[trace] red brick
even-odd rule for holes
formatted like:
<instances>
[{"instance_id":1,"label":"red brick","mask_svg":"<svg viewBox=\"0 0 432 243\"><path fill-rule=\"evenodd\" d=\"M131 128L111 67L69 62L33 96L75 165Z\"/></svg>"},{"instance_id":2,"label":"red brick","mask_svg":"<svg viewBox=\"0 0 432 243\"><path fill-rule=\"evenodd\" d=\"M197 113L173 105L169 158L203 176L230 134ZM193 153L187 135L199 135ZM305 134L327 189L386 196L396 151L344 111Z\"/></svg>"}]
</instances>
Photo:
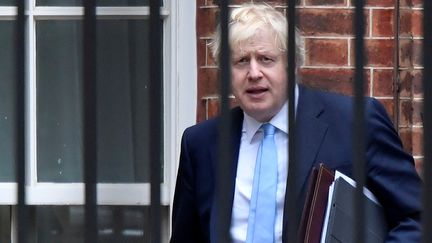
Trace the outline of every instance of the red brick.
<instances>
[{"instance_id":1,"label":"red brick","mask_svg":"<svg viewBox=\"0 0 432 243\"><path fill-rule=\"evenodd\" d=\"M400 36L403 37L411 37L412 35L412 9L410 8L401 8L400 11L399 26Z\"/></svg>"},{"instance_id":2,"label":"red brick","mask_svg":"<svg viewBox=\"0 0 432 243\"><path fill-rule=\"evenodd\" d=\"M393 7L395 3L396 0L366 0L366 6L370 6L377 7L377 6L384 7ZM353 5L355 2L355 0L353 0L352 3Z\"/></svg>"},{"instance_id":3,"label":"red brick","mask_svg":"<svg viewBox=\"0 0 432 243\"><path fill-rule=\"evenodd\" d=\"M418 156L423 155L423 130L424 129L415 127L416 128L412 128L412 152L413 156Z\"/></svg>"},{"instance_id":4,"label":"red brick","mask_svg":"<svg viewBox=\"0 0 432 243\"><path fill-rule=\"evenodd\" d=\"M411 39L401 39L399 42L399 63L400 67L408 68L412 67L413 63L412 59L413 57L413 40Z\"/></svg>"},{"instance_id":5,"label":"red brick","mask_svg":"<svg viewBox=\"0 0 432 243\"><path fill-rule=\"evenodd\" d=\"M202 37L206 37L210 36L214 33L216 26L216 18L218 10L218 8L198 8L197 10L196 25L198 36Z\"/></svg>"},{"instance_id":6,"label":"red brick","mask_svg":"<svg viewBox=\"0 0 432 243\"><path fill-rule=\"evenodd\" d=\"M353 84L354 70L350 69L312 69L304 68L300 70L301 82L302 83L308 86L328 91L336 92L345 94L349 95L353 94L352 88ZM365 95L369 95L370 77L370 72L367 70L365 70Z\"/></svg>"},{"instance_id":7,"label":"red brick","mask_svg":"<svg viewBox=\"0 0 432 243\"><path fill-rule=\"evenodd\" d=\"M420 70L405 70L400 72L400 78L402 89L401 96L404 97L408 97L406 96L417 98L422 98L423 96L423 90L422 86L423 78L422 71Z\"/></svg>"},{"instance_id":8,"label":"red brick","mask_svg":"<svg viewBox=\"0 0 432 243\"><path fill-rule=\"evenodd\" d=\"M415 100L413 100L412 105L412 112L413 110L412 117L412 124L418 126L424 125L423 124L423 120L422 116L423 108L423 101Z\"/></svg>"},{"instance_id":9,"label":"red brick","mask_svg":"<svg viewBox=\"0 0 432 243\"><path fill-rule=\"evenodd\" d=\"M353 11L344 9L299 9L298 13L299 17L298 23L300 28L305 35L323 36L328 35L347 36L352 35L353 31L352 30Z\"/></svg>"},{"instance_id":10,"label":"red brick","mask_svg":"<svg viewBox=\"0 0 432 243\"><path fill-rule=\"evenodd\" d=\"M218 98L210 98L204 100L207 102L206 119L209 119L218 115L219 115L220 109L220 99ZM236 106L238 106L238 104L235 99L236 98L229 98L230 106L232 108Z\"/></svg>"},{"instance_id":11,"label":"red brick","mask_svg":"<svg viewBox=\"0 0 432 243\"><path fill-rule=\"evenodd\" d=\"M422 7L423 5L423 1L425 0L411 0L412 2L412 6L415 7Z\"/></svg>"},{"instance_id":12,"label":"red brick","mask_svg":"<svg viewBox=\"0 0 432 243\"><path fill-rule=\"evenodd\" d=\"M413 43L413 53L412 51L413 57L413 65L416 66L423 66L423 41L421 40L414 40Z\"/></svg>"},{"instance_id":13,"label":"red brick","mask_svg":"<svg viewBox=\"0 0 432 243\"><path fill-rule=\"evenodd\" d=\"M206 107L207 101L206 99L202 99L198 98L197 107L197 115L196 119L198 123L206 120Z\"/></svg>"},{"instance_id":14,"label":"red brick","mask_svg":"<svg viewBox=\"0 0 432 243\"><path fill-rule=\"evenodd\" d=\"M323 5L340 6L346 6L347 2L347 0L305 0L305 4L307 5L314 6Z\"/></svg>"},{"instance_id":15,"label":"red brick","mask_svg":"<svg viewBox=\"0 0 432 243\"><path fill-rule=\"evenodd\" d=\"M400 7L402 8L411 7L412 5L412 0L400 0Z\"/></svg>"},{"instance_id":16,"label":"red brick","mask_svg":"<svg viewBox=\"0 0 432 243\"><path fill-rule=\"evenodd\" d=\"M412 78L412 89L413 97L416 98L422 98L423 96L423 90L422 86L423 78L423 74L421 70L415 70L411 72Z\"/></svg>"},{"instance_id":17,"label":"red brick","mask_svg":"<svg viewBox=\"0 0 432 243\"><path fill-rule=\"evenodd\" d=\"M421 115L422 109L422 102L417 100L407 99L401 99L399 105L399 126L402 127L409 127L413 125L419 126L422 125L422 119Z\"/></svg>"},{"instance_id":18,"label":"red brick","mask_svg":"<svg viewBox=\"0 0 432 243\"><path fill-rule=\"evenodd\" d=\"M383 105L386 110L387 113L389 117L393 123L394 124L395 124L394 117L394 110L395 106L394 101L391 97L390 99L378 99L379 102Z\"/></svg>"},{"instance_id":19,"label":"red brick","mask_svg":"<svg viewBox=\"0 0 432 243\"><path fill-rule=\"evenodd\" d=\"M365 66L386 67L393 67L393 61L394 41L385 39L386 40L365 40L364 44L365 46L365 57L366 59ZM351 65L355 65L355 47L354 40L351 40Z\"/></svg>"},{"instance_id":20,"label":"red brick","mask_svg":"<svg viewBox=\"0 0 432 243\"><path fill-rule=\"evenodd\" d=\"M306 51L307 49L305 64L308 65L317 65L344 66L348 65L348 40L312 39L307 39L305 43Z\"/></svg>"},{"instance_id":21,"label":"red brick","mask_svg":"<svg viewBox=\"0 0 432 243\"><path fill-rule=\"evenodd\" d=\"M417 10L413 10L412 15L412 25L411 31L413 36L418 37L423 36L423 11Z\"/></svg>"},{"instance_id":22,"label":"red brick","mask_svg":"<svg viewBox=\"0 0 432 243\"><path fill-rule=\"evenodd\" d=\"M395 0L366 0L365 2L365 6L370 7L393 7L395 2ZM355 0L351 0L351 6L355 6Z\"/></svg>"},{"instance_id":23,"label":"red brick","mask_svg":"<svg viewBox=\"0 0 432 243\"><path fill-rule=\"evenodd\" d=\"M401 98L411 98L412 96L412 85L413 77L411 73L411 71L404 70L399 72L399 80L400 84L399 89L399 94Z\"/></svg>"},{"instance_id":24,"label":"red brick","mask_svg":"<svg viewBox=\"0 0 432 243\"><path fill-rule=\"evenodd\" d=\"M421 37L423 34L423 23L422 25L423 19L422 21L423 15L423 11L419 10L405 9L401 9L400 12L400 28L401 36L405 36L409 37L413 36L417 37Z\"/></svg>"},{"instance_id":25,"label":"red brick","mask_svg":"<svg viewBox=\"0 0 432 243\"><path fill-rule=\"evenodd\" d=\"M377 37L390 37L394 35L394 11L391 9L376 9L372 10L372 36Z\"/></svg>"},{"instance_id":26,"label":"red brick","mask_svg":"<svg viewBox=\"0 0 432 243\"><path fill-rule=\"evenodd\" d=\"M197 53L198 67L207 65L206 64L206 48L207 50L206 44L206 40L204 39L199 39L198 37L197 42Z\"/></svg>"},{"instance_id":27,"label":"red brick","mask_svg":"<svg viewBox=\"0 0 432 243\"><path fill-rule=\"evenodd\" d=\"M196 6L199 7L204 6L206 1L207 0L196 0Z\"/></svg>"},{"instance_id":28,"label":"red brick","mask_svg":"<svg viewBox=\"0 0 432 243\"><path fill-rule=\"evenodd\" d=\"M197 0L196 3L197 8L198 7L205 6L207 1L209 0Z\"/></svg>"},{"instance_id":29,"label":"red brick","mask_svg":"<svg viewBox=\"0 0 432 243\"><path fill-rule=\"evenodd\" d=\"M412 100L402 100L400 101L399 112L399 126L407 127L412 125L413 106Z\"/></svg>"},{"instance_id":30,"label":"red brick","mask_svg":"<svg viewBox=\"0 0 432 243\"><path fill-rule=\"evenodd\" d=\"M198 73L198 97L200 97L219 94L218 93L219 89L218 80L218 69L216 68L199 68Z\"/></svg>"},{"instance_id":31,"label":"red brick","mask_svg":"<svg viewBox=\"0 0 432 243\"><path fill-rule=\"evenodd\" d=\"M220 108L220 104L219 99L208 99L207 102L207 107L206 118L208 119L217 116L219 113Z\"/></svg>"},{"instance_id":32,"label":"red brick","mask_svg":"<svg viewBox=\"0 0 432 243\"><path fill-rule=\"evenodd\" d=\"M373 75L373 96L376 97L376 96L381 97L393 97L393 79L394 73L393 75L393 70L383 69L385 70L381 70L377 69L379 70L374 70Z\"/></svg>"},{"instance_id":33,"label":"red brick","mask_svg":"<svg viewBox=\"0 0 432 243\"><path fill-rule=\"evenodd\" d=\"M412 146L412 132L411 128L400 128L399 131L399 135L400 137L405 151L411 154L412 154L413 149Z\"/></svg>"},{"instance_id":34,"label":"red brick","mask_svg":"<svg viewBox=\"0 0 432 243\"><path fill-rule=\"evenodd\" d=\"M392 40L368 40L364 43L366 44L366 49L367 65L376 66L391 67L393 64L394 45L394 41Z\"/></svg>"}]
</instances>

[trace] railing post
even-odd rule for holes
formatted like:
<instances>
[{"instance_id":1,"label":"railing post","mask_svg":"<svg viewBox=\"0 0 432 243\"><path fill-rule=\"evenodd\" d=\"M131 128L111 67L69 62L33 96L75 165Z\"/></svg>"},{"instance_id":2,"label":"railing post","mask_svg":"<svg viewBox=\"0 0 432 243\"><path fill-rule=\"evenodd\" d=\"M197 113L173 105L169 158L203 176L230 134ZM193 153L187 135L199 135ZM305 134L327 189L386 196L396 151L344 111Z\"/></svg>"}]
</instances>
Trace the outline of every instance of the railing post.
<instances>
[{"instance_id":1,"label":"railing post","mask_svg":"<svg viewBox=\"0 0 432 243\"><path fill-rule=\"evenodd\" d=\"M226 176L226 172L232 170L231 166L232 158L231 138L231 123L229 100L231 78L230 61L230 50L228 38L229 34L229 7L228 9L229 0L219 0L220 6L221 50L219 55L220 75L219 86L220 84L220 106L221 112L219 132L220 137L218 142L219 150L219 158L217 172L216 199L218 207L217 222L217 226L218 243L231 242L229 231L231 223L230 198L226 189L230 187L230 180L227 180Z\"/></svg>"},{"instance_id":2,"label":"railing post","mask_svg":"<svg viewBox=\"0 0 432 243\"><path fill-rule=\"evenodd\" d=\"M25 178L26 174L25 165L25 99L26 101L25 92L25 13L25 0L17 0L17 15L15 29L15 42L16 64L15 85L16 95L15 97L16 113L15 136L16 140L15 148L16 170L16 178L18 186L17 191L17 215L18 213L17 233L18 243L23 243L27 242L27 234L28 222L27 207L25 199L26 192L25 191Z\"/></svg>"},{"instance_id":3,"label":"railing post","mask_svg":"<svg viewBox=\"0 0 432 243\"><path fill-rule=\"evenodd\" d=\"M355 221L355 229L353 242L360 243L364 243L365 239L364 235L365 231L364 223L365 219L364 213L363 188L365 184L365 168L366 162L365 138L364 134L365 130L364 103L364 34L364 2L363 0L355 0L355 18L353 24L353 28L355 32L355 66L354 93L355 95L354 108L352 146L353 151L352 155L353 167L353 174L357 184L356 191L354 198L354 205L355 211L354 218L358 220Z\"/></svg>"},{"instance_id":4,"label":"railing post","mask_svg":"<svg viewBox=\"0 0 432 243\"><path fill-rule=\"evenodd\" d=\"M292 195L298 195L299 187L297 184L298 168L296 159L295 116L295 96L296 74L296 57L295 28L296 12L295 8L296 4L296 0L287 0L288 41L288 47L287 54L288 66L287 70L288 76L287 82L288 82L287 90L288 98L288 149L288 172L285 202L285 210L287 210L284 216L290 219L297 219L302 207L298 204L297 200L292 200ZM299 225L295 220L288 220L287 232L283 232L288 236L288 242L298 242L298 237L297 233Z\"/></svg>"},{"instance_id":5,"label":"railing post","mask_svg":"<svg viewBox=\"0 0 432 243\"><path fill-rule=\"evenodd\" d=\"M163 142L163 89L163 81L161 72L162 58L162 26L160 16L160 0L150 0L150 7L150 57L149 61L150 65L150 80L149 84L150 96L150 119L149 124L150 128L149 133L151 140L150 145L150 163L151 203L150 207L151 229L151 243L157 243L161 242L161 210L160 201L161 170L161 166L163 162L162 150Z\"/></svg>"},{"instance_id":6,"label":"railing post","mask_svg":"<svg viewBox=\"0 0 432 243\"><path fill-rule=\"evenodd\" d=\"M423 49L424 47L423 56L423 64L424 68L423 73L423 137L424 158L423 163L423 178L424 182L423 187L423 204L422 227L422 236L423 234L422 242L427 243L432 242L432 149L432 102L432 2L429 0L423 0L424 11L423 24L424 32Z\"/></svg>"},{"instance_id":7,"label":"railing post","mask_svg":"<svg viewBox=\"0 0 432 243\"><path fill-rule=\"evenodd\" d=\"M84 132L84 171L85 193L85 243L94 243L98 242L98 234L97 230L98 226L97 215L97 191L96 187L97 181L97 102L96 51L96 0L84 0L84 25L83 48L84 52L83 59L83 90Z\"/></svg>"}]
</instances>

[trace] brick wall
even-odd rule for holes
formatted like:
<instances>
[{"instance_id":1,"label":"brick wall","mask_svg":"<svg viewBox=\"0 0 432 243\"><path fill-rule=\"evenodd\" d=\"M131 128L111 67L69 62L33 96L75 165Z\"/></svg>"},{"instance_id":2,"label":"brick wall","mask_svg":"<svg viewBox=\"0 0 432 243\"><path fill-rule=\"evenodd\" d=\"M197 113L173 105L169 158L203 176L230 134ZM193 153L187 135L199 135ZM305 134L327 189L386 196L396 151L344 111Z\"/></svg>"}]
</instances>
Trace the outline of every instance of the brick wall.
<instances>
[{"instance_id":1,"label":"brick wall","mask_svg":"<svg viewBox=\"0 0 432 243\"><path fill-rule=\"evenodd\" d=\"M364 11L366 24L365 35L365 53L368 61L365 66L366 95L376 97L385 107L398 128L406 150L414 155L417 168L421 171L422 159L422 132L421 109L422 100L421 79L421 50L422 28L421 24L422 12L421 0L400 0L399 29L399 44L395 40L395 29L398 22L395 18L396 0L368 0ZM305 62L300 69L301 81L306 85L326 90L348 94L352 94L352 89L354 70L354 40L352 24L354 15L353 0L298 0L298 25L304 37L306 50ZM217 94L218 90L217 67L211 55L208 45L216 25L215 21L218 11L217 0L197 0L197 35L198 75L198 109L197 122L201 121L217 115L219 102ZM282 11L286 6L283 0L269 1ZM394 96L394 79L399 79L399 89ZM233 7L248 0L231 1ZM232 105L236 104L232 97Z\"/></svg>"}]
</instances>

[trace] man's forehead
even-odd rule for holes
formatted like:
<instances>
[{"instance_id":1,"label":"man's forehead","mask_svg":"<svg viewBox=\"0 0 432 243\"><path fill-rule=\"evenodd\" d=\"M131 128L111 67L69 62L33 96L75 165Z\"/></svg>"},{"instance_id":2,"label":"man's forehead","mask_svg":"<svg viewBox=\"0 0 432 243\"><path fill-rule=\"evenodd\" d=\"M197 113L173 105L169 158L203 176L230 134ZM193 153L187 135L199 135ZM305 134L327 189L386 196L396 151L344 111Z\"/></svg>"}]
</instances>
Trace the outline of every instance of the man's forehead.
<instances>
[{"instance_id":1,"label":"man's forehead","mask_svg":"<svg viewBox=\"0 0 432 243\"><path fill-rule=\"evenodd\" d=\"M252 54L266 54L277 55L281 53L282 53L279 48L277 48L274 44L266 43L256 43L244 44L240 43L232 48L232 55L234 56L238 56Z\"/></svg>"}]
</instances>

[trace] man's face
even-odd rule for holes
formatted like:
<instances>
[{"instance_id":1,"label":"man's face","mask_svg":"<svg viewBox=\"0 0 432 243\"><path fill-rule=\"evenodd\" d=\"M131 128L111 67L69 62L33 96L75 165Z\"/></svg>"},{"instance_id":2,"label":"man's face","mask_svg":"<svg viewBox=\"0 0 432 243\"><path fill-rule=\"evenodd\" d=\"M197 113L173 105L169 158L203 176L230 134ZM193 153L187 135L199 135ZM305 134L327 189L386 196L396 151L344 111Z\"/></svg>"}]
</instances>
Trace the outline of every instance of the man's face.
<instances>
[{"instance_id":1,"label":"man's face","mask_svg":"<svg viewBox=\"0 0 432 243\"><path fill-rule=\"evenodd\" d=\"M258 121L263 122L268 121L279 112L286 100L287 81L286 66L286 59L284 53L275 46L275 38L271 31L267 30L259 30L253 37L233 48L232 55L232 86L233 92L242 109L249 115Z\"/></svg>"}]
</instances>

